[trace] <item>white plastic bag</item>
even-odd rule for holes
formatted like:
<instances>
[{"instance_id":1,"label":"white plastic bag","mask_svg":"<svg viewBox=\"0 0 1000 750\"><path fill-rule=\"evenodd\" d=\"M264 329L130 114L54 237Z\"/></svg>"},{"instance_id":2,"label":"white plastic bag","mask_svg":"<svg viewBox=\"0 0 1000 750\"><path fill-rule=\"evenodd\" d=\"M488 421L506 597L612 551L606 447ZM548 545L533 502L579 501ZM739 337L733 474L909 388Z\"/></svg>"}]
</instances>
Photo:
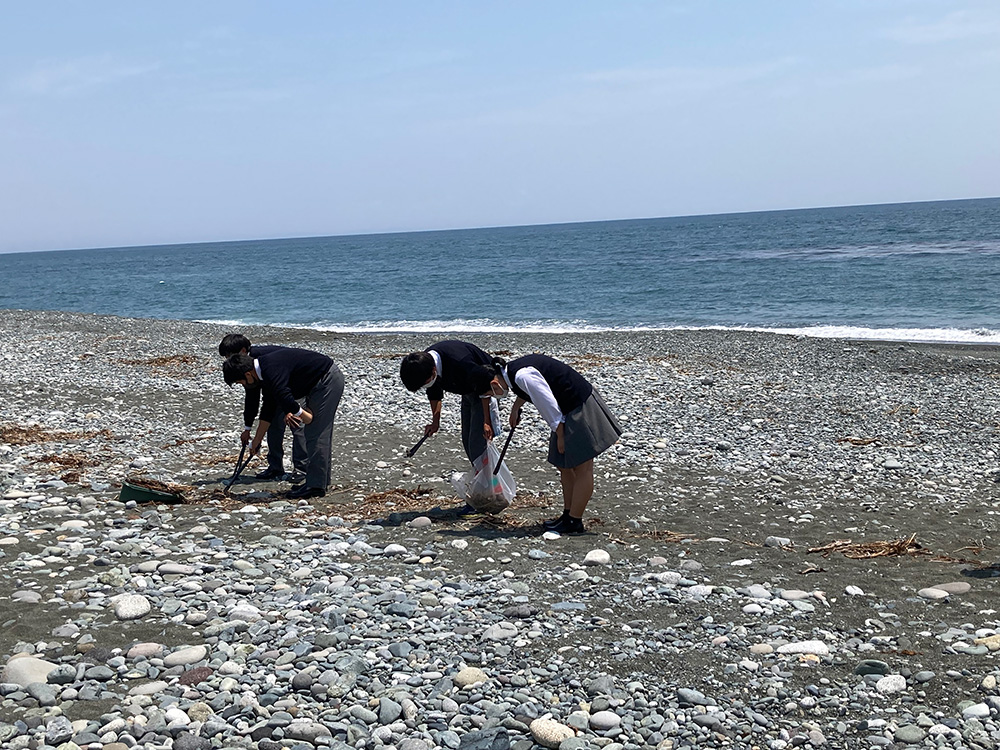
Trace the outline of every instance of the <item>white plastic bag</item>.
<instances>
[{"instance_id":1,"label":"white plastic bag","mask_svg":"<svg viewBox=\"0 0 1000 750\"><path fill-rule=\"evenodd\" d=\"M499 452L493 442L489 440L486 451L475 461L474 468L464 474L457 473L452 476L451 482L458 495L464 498L469 505L481 512L492 514L498 513L508 507L516 494L516 483L506 464L502 464L495 475L494 471L499 462Z\"/></svg>"}]
</instances>

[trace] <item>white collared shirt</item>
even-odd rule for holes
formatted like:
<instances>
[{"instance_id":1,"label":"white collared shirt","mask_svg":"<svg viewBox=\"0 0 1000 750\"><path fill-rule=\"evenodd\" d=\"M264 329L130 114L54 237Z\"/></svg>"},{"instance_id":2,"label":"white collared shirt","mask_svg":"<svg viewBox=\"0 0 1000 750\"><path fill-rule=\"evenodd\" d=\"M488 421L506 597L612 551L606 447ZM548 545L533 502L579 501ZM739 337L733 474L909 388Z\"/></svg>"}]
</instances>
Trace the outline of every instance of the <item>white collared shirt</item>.
<instances>
[{"instance_id":1,"label":"white collared shirt","mask_svg":"<svg viewBox=\"0 0 1000 750\"><path fill-rule=\"evenodd\" d=\"M516 372L515 379L516 385L530 397L530 401L534 405L545 422L549 425L551 430L555 431L560 423L565 423L565 417L560 408L548 383L539 371L533 367L523 367ZM505 367L502 373L509 388L513 385L510 381Z\"/></svg>"}]
</instances>

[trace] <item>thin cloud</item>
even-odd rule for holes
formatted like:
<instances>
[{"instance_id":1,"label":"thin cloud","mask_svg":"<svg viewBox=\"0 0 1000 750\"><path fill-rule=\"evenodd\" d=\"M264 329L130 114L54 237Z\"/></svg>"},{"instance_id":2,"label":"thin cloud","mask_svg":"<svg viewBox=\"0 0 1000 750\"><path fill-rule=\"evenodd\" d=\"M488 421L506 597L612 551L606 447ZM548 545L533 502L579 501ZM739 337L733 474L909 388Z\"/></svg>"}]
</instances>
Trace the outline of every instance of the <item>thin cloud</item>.
<instances>
[{"instance_id":1,"label":"thin cloud","mask_svg":"<svg viewBox=\"0 0 1000 750\"><path fill-rule=\"evenodd\" d=\"M144 76L154 72L160 68L159 64L132 64L116 61L109 55L49 63L41 65L12 81L13 90L36 95L62 95L73 94L108 86L119 82Z\"/></svg>"},{"instance_id":2,"label":"thin cloud","mask_svg":"<svg viewBox=\"0 0 1000 750\"><path fill-rule=\"evenodd\" d=\"M605 84L617 87L652 88L694 92L714 91L755 81L765 80L793 67L796 61L792 58L784 58L775 61L753 65L721 67L693 67L675 66L660 68L628 68L591 72L581 77L584 82L601 85Z\"/></svg>"},{"instance_id":3,"label":"thin cloud","mask_svg":"<svg viewBox=\"0 0 1000 750\"><path fill-rule=\"evenodd\" d=\"M835 85L847 85L880 84L895 83L920 77L923 73L922 68L914 65L892 64L847 70L841 74L828 77L825 82Z\"/></svg>"},{"instance_id":4,"label":"thin cloud","mask_svg":"<svg viewBox=\"0 0 1000 750\"><path fill-rule=\"evenodd\" d=\"M1000 18L995 15L962 11L954 11L935 21L921 22L911 18L884 32L885 37L901 43L918 45L937 44L957 41L986 36L1000 36Z\"/></svg>"}]
</instances>

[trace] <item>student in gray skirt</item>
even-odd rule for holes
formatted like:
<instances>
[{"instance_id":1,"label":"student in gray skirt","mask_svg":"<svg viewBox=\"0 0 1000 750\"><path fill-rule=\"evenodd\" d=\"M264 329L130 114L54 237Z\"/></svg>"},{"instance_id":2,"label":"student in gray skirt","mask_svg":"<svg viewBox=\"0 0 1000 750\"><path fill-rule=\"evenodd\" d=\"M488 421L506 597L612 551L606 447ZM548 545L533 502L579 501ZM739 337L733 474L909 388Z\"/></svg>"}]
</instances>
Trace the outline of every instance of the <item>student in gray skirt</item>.
<instances>
[{"instance_id":1,"label":"student in gray skirt","mask_svg":"<svg viewBox=\"0 0 1000 750\"><path fill-rule=\"evenodd\" d=\"M511 410L509 421L512 429L520 422L520 409L525 402L532 403L552 430L547 460L559 469L563 496L564 508L561 516L544 522L545 529L564 534L578 534L584 531L582 517L594 491L593 459L614 444L622 433L622 429L595 387L569 365L546 355L532 354L515 359L508 363L496 358L493 363L496 374L489 386L495 396L512 390L517 398Z\"/></svg>"}]
</instances>

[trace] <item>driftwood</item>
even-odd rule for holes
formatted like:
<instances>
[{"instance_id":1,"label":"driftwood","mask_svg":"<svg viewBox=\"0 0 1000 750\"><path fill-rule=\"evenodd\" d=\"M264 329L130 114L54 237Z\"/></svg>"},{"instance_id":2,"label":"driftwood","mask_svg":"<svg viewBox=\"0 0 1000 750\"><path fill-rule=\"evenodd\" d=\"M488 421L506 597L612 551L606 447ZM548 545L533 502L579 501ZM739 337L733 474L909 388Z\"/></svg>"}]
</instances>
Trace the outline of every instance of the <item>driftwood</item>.
<instances>
[{"instance_id":1,"label":"driftwood","mask_svg":"<svg viewBox=\"0 0 1000 750\"><path fill-rule=\"evenodd\" d=\"M191 486L165 482L141 476L131 476L126 478L126 482L131 485L149 490L163 493L176 495L184 500L186 494L194 492L195 488Z\"/></svg>"},{"instance_id":2,"label":"driftwood","mask_svg":"<svg viewBox=\"0 0 1000 750\"><path fill-rule=\"evenodd\" d=\"M824 558L828 558L831 553L839 552L850 559L867 559L879 557L911 555L931 555L931 551L924 547L916 541L916 533L909 537L897 540L854 543L850 540L837 540L826 545L808 549L807 553L821 553Z\"/></svg>"}]
</instances>

